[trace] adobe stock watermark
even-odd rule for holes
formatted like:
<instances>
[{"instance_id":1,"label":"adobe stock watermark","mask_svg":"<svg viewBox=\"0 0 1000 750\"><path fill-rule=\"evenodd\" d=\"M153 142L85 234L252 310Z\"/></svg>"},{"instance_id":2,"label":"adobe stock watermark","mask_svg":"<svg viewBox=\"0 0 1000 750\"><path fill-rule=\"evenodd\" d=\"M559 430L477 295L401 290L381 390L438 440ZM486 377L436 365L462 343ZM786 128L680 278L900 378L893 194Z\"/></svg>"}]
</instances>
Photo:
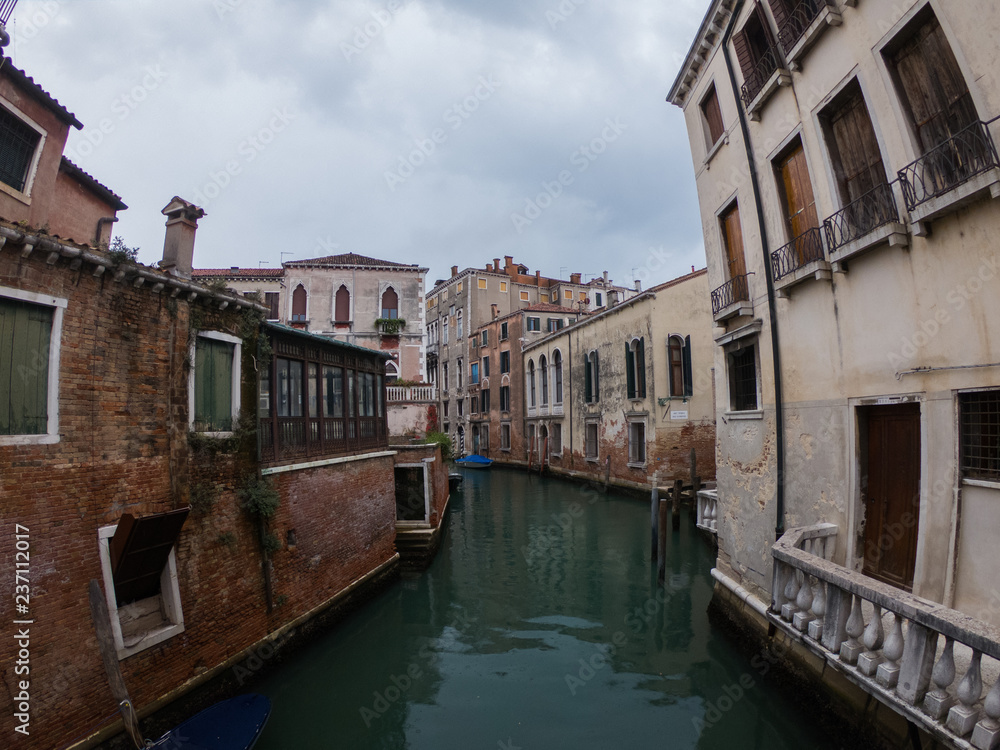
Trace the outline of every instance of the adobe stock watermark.
<instances>
[{"instance_id":1,"label":"adobe stock watermark","mask_svg":"<svg viewBox=\"0 0 1000 750\"><path fill-rule=\"evenodd\" d=\"M129 90L120 94L111 101L110 110L115 117L103 117L92 127L84 129L79 136L81 140L73 147L67 149L67 156L72 160L82 161L93 154L104 142L107 137L113 134L119 125L130 117L133 112L154 93L169 76L160 64L144 66L141 80Z\"/></svg>"},{"instance_id":2,"label":"adobe stock watermark","mask_svg":"<svg viewBox=\"0 0 1000 750\"><path fill-rule=\"evenodd\" d=\"M397 156L395 169L384 171L384 177L391 192L395 191L397 186L406 182L449 137L449 132L444 128L435 128L428 137L415 139L415 148L405 155ZM451 132L458 131L480 106L491 98L502 83L490 74L486 76L479 76L477 84L466 96L446 109L442 116L444 123L449 126Z\"/></svg>"},{"instance_id":3,"label":"adobe stock watermark","mask_svg":"<svg viewBox=\"0 0 1000 750\"><path fill-rule=\"evenodd\" d=\"M523 233L524 229L529 226L564 193L565 189L574 183L576 175L567 169L559 172L553 180L540 183L541 191L532 198L526 198L522 212L511 212L510 219L518 234ZM627 129L628 125L622 122L620 117L605 119L604 126L599 135L582 145L571 153L569 159L570 164L576 168L576 174L581 174L587 170Z\"/></svg>"},{"instance_id":4,"label":"adobe stock watermark","mask_svg":"<svg viewBox=\"0 0 1000 750\"><path fill-rule=\"evenodd\" d=\"M253 162L276 138L278 134L282 133L296 117L286 107L281 109L275 108L268 123L242 140L237 148L238 158L229 159L220 169L209 171L208 181L194 192L194 202L201 207L218 197L232 182L234 178L242 173L245 166Z\"/></svg>"},{"instance_id":5,"label":"adobe stock watermark","mask_svg":"<svg viewBox=\"0 0 1000 750\"><path fill-rule=\"evenodd\" d=\"M11 41L15 49L22 43L33 39L54 20L61 10L66 4L68 0L46 0L32 9L29 14L21 13L14 17L12 27L7 29L11 36Z\"/></svg>"},{"instance_id":6,"label":"adobe stock watermark","mask_svg":"<svg viewBox=\"0 0 1000 750\"><path fill-rule=\"evenodd\" d=\"M341 42L340 49L347 62L351 63L353 58L361 54L392 22L395 18L405 7L406 3L401 0L390 0L383 9L368 11L372 19L359 26L355 26L349 42Z\"/></svg>"},{"instance_id":7,"label":"adobe stock watermark","mask_svg":"<svg viewBox=\"0 0 1000 750\"><path fill-rule=\"evenodd\" d=\"M213 0L213 6L219 19L222 20L228 15L246 4L247 0Z\"/></svg>"},{"instance_id":8,"label":"adobe stock watermark","mask_svg":"<svg viewBox=\"0 0 1000 750\"><path fill-rule=\"evenodd\" d=\"M558 25L567 21L576 11L581 5L585 4L586 0L563 0L553 9L546 11L545 17L549 24L551 29L555 29Z\"/></svg>"},{"instance_id":9,"label":"adobe stock watermark","mask_svg":"<svg viewBox=\"0 0 1000 750\"><path fill-rule=\"evenodd\" d=\"M948 307L941 306L933 316L921 321L919 328L910 335L901 339L899 349L888 353L887 358L891 367L898 368L917 355L920 349L925 346L938 335L945 326L952 321L952 315L961 311L977 296L982 292L987 283L996 278L1000 263L1000 259L996 253L988 257L984 257L976 271L963 282L950 289L944 297Z\"/></svg>"}]
</instances>

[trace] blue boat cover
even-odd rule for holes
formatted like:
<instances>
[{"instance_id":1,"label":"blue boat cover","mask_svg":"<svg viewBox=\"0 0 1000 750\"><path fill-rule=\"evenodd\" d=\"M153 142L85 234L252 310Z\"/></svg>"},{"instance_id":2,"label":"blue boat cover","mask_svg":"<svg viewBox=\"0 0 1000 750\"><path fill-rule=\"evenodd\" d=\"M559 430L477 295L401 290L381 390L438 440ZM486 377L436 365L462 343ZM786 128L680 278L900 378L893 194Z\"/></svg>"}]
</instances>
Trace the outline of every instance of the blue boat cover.
<instances>
[{"instance_id":1,"label":"blue boat cover","mask_svg":"<svg viewBox=\"0 0 1000 750\"><path fill-rule=\"evenodd\" d=\"M172 750L249 750L256 742L270 714L271 704L267 697L257 694L246 694L214 704L163 735L153 746L168 748Z\"/></svg>"},{"instance_id":2,"label":"blue boat cover","mask_svg":"<svg viewBox=\"0 0 1000 750\"><path fill-rule=\"evenodd\" d=\"M456 463L463 464L461 463L480 464L491 464L492 460L477 454L473 454L457 460Z\"/></svg>"}]
</instances>

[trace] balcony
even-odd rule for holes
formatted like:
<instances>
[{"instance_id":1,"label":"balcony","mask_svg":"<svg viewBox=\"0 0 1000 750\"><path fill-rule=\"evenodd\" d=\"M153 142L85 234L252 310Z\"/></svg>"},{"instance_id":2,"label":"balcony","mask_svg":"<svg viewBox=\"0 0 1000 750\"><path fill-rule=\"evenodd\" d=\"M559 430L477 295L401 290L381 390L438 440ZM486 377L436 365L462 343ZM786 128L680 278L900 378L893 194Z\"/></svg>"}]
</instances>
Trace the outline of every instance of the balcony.
<instances>
[{"instance_id":1,"label":"balcony","mask_svg":"<svg viewBox=\"0 0 1000 750\"><path fill-rule=\"evenodd\" d=\"M778 29L778 37L782 48L786 53L786 58L790 71L801 70L801 60L810 47L815 43L828 26L839 26L843 22L840 12L825 0L799 0Z\"/></svg>"},{"instance_id":2,"label":"balcony","mask_svg":"<svg viewBox=\"0 0 1000 750\"><path fill-rule=\"evenodd\" d=\"M848 259L886 242L892 247L906 247L910 243L906 227L902 224L891 184L882 184L871 190L825 220L823 224L832 271L839 272L845 270Z\"/></svg>"},{"instance_id":3,"label":"balcony","mask_svg":"<svg viewBox=\"0 0 1000 750\"><path fill-rule=\"evenodd\" d=\"M801 234L790 242L771 253L772 276L778 297L788 297L790 287L811 278L818 280L831 278L830 264L826 261L823 243L823 233L820 227L814 227Z\"/></svg>"},{"instance_id":4,"label":"balcony","mask_svg":"<svg viewBox=\"0 0 1000 750\"><path fill-rule=\"evenodd\" d=\"M829 523L789 530L771 549L774 560L772 601L767 619L844 675L851 682L949 746L987 750L1000 744L1000 680L995 679L1000 652L1000 630L965 614L879 582L830 561L836 544L837 527ZM986 672L995 680L983 700L983 656L989 659Z\"/></svg>"},{"instance_id":5,"label":"balcony","mask_svg":"<svg viewBox=\"0 0 1000 750\"><path fill-rule=\"evenodd\" d=\"M712 292L712 304L714 321L718 323L736 316L753 314L753 307L749 292L748 273L734 277Z\"/></svg>"},{"instance_id":6,"label":"balcony","mask_svg":"<svg viewBox=\"0 0 1000 750\"><path fill-rule=\"evenodd\" d=\"M717 536L718 520L717 510L718 506L718 495L715 489L708 490L699 490L697 493L697 506L696 525L698 528L708 532L714 536Z\"/></svg>"},{"instance_id":7,"label":"balcony","mask_svg":"<svg viewBox=\"0 0 1000 750\"><path fill-rule=\"evenodd\" d=\"M431 385L409 386L394 386L388 385L386 388L386 399L389 404L395 403L416 402L435 402L437 398L435 386Z\"/></svg>"},{"instance_id":8,"label":"balcony","mask_svg":"<svg viewBox=\"0 0 1000 750\"><path fill-rule=\"evenodd\" d=\"M788 71L780 66L777 48L770 47L757 63L752 72L745 80L741 88L741 98L751 121L759 121L761 107L780 86L789 86L791 82L791 77Z\"/></svg>"},{"instance_id":9,"label":"balcony","mask_svg":"<svg viewBox=\"0 0 1000 750\"><path fill-rule=\"evenodd\" d=\"M992 198L1000 198L1000 159L986 123L977 121L898 172L905 202L918 236L927 235L927 223L984 197L987 191Z\"/></svg>"}]
</instances>

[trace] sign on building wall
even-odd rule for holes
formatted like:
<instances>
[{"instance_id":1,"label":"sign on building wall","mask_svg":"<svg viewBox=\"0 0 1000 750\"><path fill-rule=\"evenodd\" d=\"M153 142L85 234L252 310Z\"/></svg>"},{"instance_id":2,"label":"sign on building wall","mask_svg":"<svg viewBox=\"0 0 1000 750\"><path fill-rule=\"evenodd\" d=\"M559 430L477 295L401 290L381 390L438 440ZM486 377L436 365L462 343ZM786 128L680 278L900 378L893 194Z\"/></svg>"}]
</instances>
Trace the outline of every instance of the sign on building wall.
<instances>
[{"instance_id":1,"label":"sign on building wall","mask_svg":"<svg viewBox=\"0 0 1000 750\"><path fill-rule=\"evenodd\" d=\"M688 420L689 416L688 410L670 410L670 420L680 420L684 421Z\"/></svg>"}]
</instances>

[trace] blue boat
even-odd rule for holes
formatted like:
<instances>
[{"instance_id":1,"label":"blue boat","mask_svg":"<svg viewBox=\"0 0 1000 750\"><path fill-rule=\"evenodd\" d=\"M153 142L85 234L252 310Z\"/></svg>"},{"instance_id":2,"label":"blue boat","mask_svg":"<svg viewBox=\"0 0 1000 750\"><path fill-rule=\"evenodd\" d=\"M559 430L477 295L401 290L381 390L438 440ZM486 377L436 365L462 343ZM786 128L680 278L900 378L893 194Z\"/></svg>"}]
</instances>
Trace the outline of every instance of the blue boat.
<instances>
[{"instance_id":1,"label":"blue boat","mask_svg":"<svg viewBox=\"0 0 1000 750\"><path fill-rule=\"evenodd\" d=\"M257 694L246 694L214 704L169 731L150 747L174 750L250 750L256 743L268 719L271 709L271 703L267 697Z\"/></svg>"},{"instance_id":2,"label":"blue boat","mask_svg":"<svg viewBox=\"0 0 1000 750\"><path fill-rule=\"evenodd\" d=\"M487 469L492 465L493 460L487 458L477 454L473 454L454 461L456 465L464 468L475 469Z\"/></svg>"}]
</instances>

